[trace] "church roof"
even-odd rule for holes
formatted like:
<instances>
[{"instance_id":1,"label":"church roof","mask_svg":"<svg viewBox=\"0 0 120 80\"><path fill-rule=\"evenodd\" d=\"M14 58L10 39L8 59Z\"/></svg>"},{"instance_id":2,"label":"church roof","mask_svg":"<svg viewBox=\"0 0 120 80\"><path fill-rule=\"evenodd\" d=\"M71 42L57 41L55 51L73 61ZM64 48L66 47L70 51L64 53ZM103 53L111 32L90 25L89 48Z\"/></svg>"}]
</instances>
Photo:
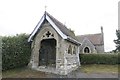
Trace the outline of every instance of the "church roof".
<instances>
[{"instance_id":1,"label":"church roof","mask_svg":"<svg viewBox=\"0 0 120 80\"><path fill-rule=\"evenodd\" d=\"M104 44L102 36L102 33L97 33L99 34L91 34L81 35L77 36L77 37L80 43L81 42L82 43L85 38L88 38L91 42L93 45L103 45Z\"/></svg>"},{"instance_id":2,"label":"church roof","mask_svg":"<svg viewBox=\"0 0 120 80\"><path fill-rule=\"evenodd\" d=\"M57 32L62 38L70 41L74 43L80 44L80 43L73 32L68 29L67 28L66 26L61 23L61 22L56 19L51 15L49 13L45 12L41 19L31 34L28 40L28 42L32 41L32 40L37 32L40 28L42 24L44 21L45 20L47 20Z\"/></svg>"}]
</instances>

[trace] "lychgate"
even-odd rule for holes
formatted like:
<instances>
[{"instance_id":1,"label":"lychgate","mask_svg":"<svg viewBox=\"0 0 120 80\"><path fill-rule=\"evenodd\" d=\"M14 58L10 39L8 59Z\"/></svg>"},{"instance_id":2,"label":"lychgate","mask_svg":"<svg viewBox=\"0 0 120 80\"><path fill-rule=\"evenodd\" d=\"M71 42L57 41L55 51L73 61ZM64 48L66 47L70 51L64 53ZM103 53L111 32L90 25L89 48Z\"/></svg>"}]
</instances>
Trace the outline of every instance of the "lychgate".
<instances>
[{"instance_id":1,"label":"lychgate","mask_svg":"<svg viewBox=\"0 0 120 80\"><path fill-rule=\"evenodd\" d=\"M80 65L79 54L79 47L81 44L77 39L75 36L74 32L71 30L66 28L66 26L60 22L48 13L45 10L45 12L41 19L31 34L28 40L28 42L31 42L31 50L32 48L31 55L31 59L29 63L29 67L33 69L41 71L54 73L58 74L65 75L72 71L72 70L76 70Z\"/></svg>"}]
</instances>

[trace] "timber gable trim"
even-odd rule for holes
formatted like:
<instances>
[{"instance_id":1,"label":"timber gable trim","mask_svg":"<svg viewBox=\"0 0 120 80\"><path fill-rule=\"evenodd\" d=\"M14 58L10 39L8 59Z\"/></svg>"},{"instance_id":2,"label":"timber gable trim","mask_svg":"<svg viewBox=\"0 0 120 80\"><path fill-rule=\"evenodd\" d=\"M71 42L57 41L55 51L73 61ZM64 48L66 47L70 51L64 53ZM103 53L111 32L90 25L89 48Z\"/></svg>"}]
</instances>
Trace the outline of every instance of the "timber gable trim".
<instances>
[{"instance_id":1,"label":"timber gable trim","mask_svg":"<svg viewBox=\"0 0 120 80\"><path fill-rule=\"evenodd\" d=\"M40 28L43 22L46 20L49 22L59 35L64 39L77 44L80 45L82 44L77 40L74 38L72 37L76 37L72 35L68 35L63 32L60 28L60 27L64 28L66 26L62 26L62 25L58 27L55 23L55 21L59 23L59 24L63 24L59 22L53 17L46 12L45 12L40 21L39 21L37 25L31 34L28 39L28 43L29 42L33 40L33 38L37 32ZM70 32L70 30L69 32L67 28L65 28L68 33ZM54 22L53 20L54 18Z\"/></svg>"}]
</instances>

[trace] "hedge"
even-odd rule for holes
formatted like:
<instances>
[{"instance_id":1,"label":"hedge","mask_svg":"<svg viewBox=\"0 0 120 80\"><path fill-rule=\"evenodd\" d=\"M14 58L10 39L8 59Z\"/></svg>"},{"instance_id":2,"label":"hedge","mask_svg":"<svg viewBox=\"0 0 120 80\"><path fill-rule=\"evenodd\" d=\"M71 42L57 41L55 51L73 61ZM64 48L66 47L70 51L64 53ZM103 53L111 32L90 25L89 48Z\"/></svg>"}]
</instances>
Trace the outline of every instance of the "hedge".
<instances>
[{"instance_id":1,"label":"hedge","mask_svg":"<svg viewBox=\"0 0 120 80\"><path fill-rule=\"evenodd\" d=\"M120 60L118 60L119 58L118 59L118 54L117 53L111 54L106 53L102 54L80 54L80 58L81 64L120 64ZM119 56L120 56L120 55L119 54Z\"/></svg>"},{"instance_id":2,"label":"hedge","mask_svg":"<svg viewBox=\"0 0 120 80\"><path fill-rule=\"evenodd\" d=\"M27 34L18 34L20 35L13 36L3 37L2 40L2 70L5 70L18 67L25 66L27 65L30 59L30 54L31 50L30 47L30 43L27 42L28 36Z\"/></svg>"},{"instance_id":3,"label":"hedge","mask_svg":"<svg viewBox=\"0 0 120 80\"><path fill-rule=\"evenodd\" d=\"M29 64L31 52L30 43L27 42L28 36L27 34L21 34L14 36L2 37L2 70L12 69L13 68L27 66L28 62ZM120 60L118 60L118 54L80 54L80 58L81 64L120 64Z\"/></svg>"}]
</instances>

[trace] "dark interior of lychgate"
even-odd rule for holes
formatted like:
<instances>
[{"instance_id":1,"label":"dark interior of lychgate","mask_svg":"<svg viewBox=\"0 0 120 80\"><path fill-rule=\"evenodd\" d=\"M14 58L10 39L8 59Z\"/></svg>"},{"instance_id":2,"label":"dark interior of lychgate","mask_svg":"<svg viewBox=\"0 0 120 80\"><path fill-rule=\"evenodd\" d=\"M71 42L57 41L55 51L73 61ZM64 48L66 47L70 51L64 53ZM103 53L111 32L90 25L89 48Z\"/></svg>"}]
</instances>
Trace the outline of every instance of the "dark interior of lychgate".
<instances>
[{"instance_id":1,"label":"dark interior of lychgate","mask_svg":"<svg viewBox=\"0 0 120 80\"><path fill-rule=\"evenodd\" d=\"M55 67L56 61L56 40L54 39L45 39L41 41L41 44L39 52L39 66L50 66Z\"/></svg>"}]
</instances>

